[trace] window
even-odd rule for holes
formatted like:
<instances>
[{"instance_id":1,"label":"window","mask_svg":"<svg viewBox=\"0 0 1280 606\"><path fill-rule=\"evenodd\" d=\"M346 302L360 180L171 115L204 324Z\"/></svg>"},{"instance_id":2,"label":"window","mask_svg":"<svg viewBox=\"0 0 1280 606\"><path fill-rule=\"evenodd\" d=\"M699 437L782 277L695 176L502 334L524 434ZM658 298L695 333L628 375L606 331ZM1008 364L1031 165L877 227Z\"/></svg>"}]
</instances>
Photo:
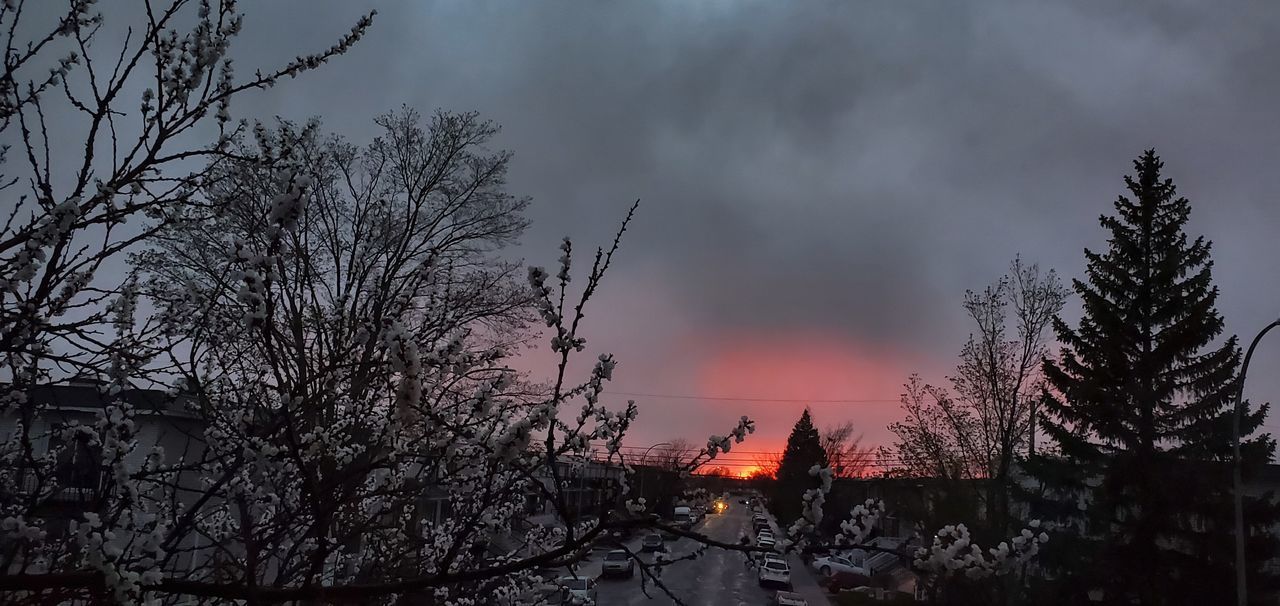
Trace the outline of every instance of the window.
<instances>
[{"instance_id":1,"label":"window","mask_svg":"<svg viewBox=\"0 0 1280 606\"><path fill-rule=\"evenodd\" d=\"M425 498L419 508L421 519L430 524L438 524L449 518L453 514L451 502L447 496L434 496Z\"/></svg>"},{"instance_id":2,"label":"window","mask_svg":"<svg viewBox=\"0 0 1280 606\"><path fill-rule=\"evenodd\" d=\"M87 492L99 490L102 473L101 466L101 449L91 443L89 436L77 434L72 443L66 444L55 434L51 440L50 450L61 449L58 453L54 476L58 483L64 490L69 488Z\"/></svg>"}]
</instances>

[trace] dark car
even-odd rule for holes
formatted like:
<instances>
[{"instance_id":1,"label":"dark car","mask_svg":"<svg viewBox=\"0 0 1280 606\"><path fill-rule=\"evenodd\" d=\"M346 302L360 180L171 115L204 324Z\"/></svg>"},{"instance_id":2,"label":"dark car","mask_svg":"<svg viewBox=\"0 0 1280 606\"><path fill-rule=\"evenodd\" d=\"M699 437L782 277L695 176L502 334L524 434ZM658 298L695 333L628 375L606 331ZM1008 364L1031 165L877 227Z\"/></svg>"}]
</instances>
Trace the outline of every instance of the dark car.
<instances>
[{"instance_id":1,"label":"dark car","mask_svg":"<svg viewBox=\"0 0 1280 606\"><path fill-rule=\"evenodd\" d=\"M829 592L833 594L863 586L868 586L872 583L869 576L843 571L834 571L830 576L821 577L818 581L819 585L823 587Z\"/></svg>"},{"instance_id":2,"label":"dark car","mask_svg":"<svg viewBox=\"0 0 1280 606\"><path fill-rule=\"evenodd\" d=\"M569 603L571 594L568 588L548 582L536 586L528 597L538 604L546 604L550 606L556 606Z\"/></svg>"},{"instance_id":3,"label":"dark car","mask_svg":"<svg viewBox=\"0 0 1280 606\"><path fill-rule=\"evenodd\" d=\"M666 551L665 541L661 534L655 533L648 533L642 540L642 550L647 552L652 551Z\"/></svg>"},{"instance_id":4,"label":"dark car","mask_svg":"<svg viewBox=\"0 0 1280 606\"><path fill-rule=\"evenodd\" d=\"M612 530L600 533L594 540L593 544L598 547L603 547L610 548L622 545L630 538L632 533L630 529L612 529Z\"/></svg>"},{"instance_id":5,"label":"dark car","mask_svg":"<svg viewBox=\"0 0 1280 606\"><path fill-rule=\"evenodd\" d=\"M634 561L629 553L624 550L614 550L607 553L602 563L601 576L623 575L631 578L635 574Z\"/></svg>"}]
</instances>

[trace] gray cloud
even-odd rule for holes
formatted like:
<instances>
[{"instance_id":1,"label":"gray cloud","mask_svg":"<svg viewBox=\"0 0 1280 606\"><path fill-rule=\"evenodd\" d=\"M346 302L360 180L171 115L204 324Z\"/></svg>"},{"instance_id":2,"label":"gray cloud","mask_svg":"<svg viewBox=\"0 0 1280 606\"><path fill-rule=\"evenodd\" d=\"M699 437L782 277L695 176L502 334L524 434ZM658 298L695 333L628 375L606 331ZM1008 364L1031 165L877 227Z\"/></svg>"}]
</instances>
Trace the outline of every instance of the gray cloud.
<instances>
[{"instance_id":1,"label":"gray cloud","mask_svg":"<svg viewBox=\"0 0 1280 606\"><path fill-rule=\"evenodd\" d=\"M1203 3L804 3L763 1L330 3L252 3L239 51L244 58L283 57L326 45L365 9L380 10L371 38L326 69L241 104L242 116L324 117L329 127L359 140L372 130L371 116L404 103L422 108L476 109L505 126L499 142L517 153L511 181L513 191L534 196L533 225L519 253L536 262L553 260L559 236L603 243L634 198L642 198L642 210L603 295L614 303L597 309L591 319L600 336L592 344L614 350L624 362L618 384L633 391L693 391L697 353L670 351L682 336L819 330L863 350L901 350L939 380L967 331L959 304L963 289L987 284L1018 253L1071 277L1081 275L1084 248L1105 246L1096 216L1109 211L1133 156L1154 145L1194 207L1192 229L1216 241L1216 272L1229 331L1250 332L1280 313L1279 171L1273 169L1280 129L1273 110L1280 91L1273 59L1280 54L1280 6L1249 1L1229 9ZM1272 400L1280 390L1275 373L1257 373L1249 391ZM725 424L725 416L689 424L689 438ZM1280 364L1280 343L1263 350L1258 369ZM641 426L649 438L666 438L657 425Z\"/></svg>"}]
</instances>

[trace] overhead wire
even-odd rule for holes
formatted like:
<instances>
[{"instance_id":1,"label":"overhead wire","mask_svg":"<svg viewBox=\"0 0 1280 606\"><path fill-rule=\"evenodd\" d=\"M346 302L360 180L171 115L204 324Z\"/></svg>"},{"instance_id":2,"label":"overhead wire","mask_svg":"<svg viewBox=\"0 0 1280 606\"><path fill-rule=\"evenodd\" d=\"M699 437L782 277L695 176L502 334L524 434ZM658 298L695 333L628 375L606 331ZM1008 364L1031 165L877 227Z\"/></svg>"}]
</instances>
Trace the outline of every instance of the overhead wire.
<instances>
[{"instance_id":1,"label":"overhead wire","mask_svg":"<svg viewBox=\"0 0 1280 606\"><path fill-rule=\"evenodd\" d=\"M901 398L888 399L884 398L850 398L828 399L790 398L774 398L754 396L744 397L712 396L705 396L686 394L667 394L605 390L601 395L611 395L665 399L742 402L786 403L831 404L842 404L901 403Z\"/></svg>"}]
</instances>

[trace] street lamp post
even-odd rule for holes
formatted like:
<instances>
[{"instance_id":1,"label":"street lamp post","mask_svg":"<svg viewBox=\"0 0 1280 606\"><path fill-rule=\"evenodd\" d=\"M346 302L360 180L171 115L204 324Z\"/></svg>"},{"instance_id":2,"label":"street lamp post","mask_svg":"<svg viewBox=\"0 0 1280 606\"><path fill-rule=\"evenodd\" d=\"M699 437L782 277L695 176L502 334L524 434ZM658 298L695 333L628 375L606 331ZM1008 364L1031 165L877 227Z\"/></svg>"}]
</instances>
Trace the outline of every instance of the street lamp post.
<instances>
[{"instance_id":1,"label":"street lamp post","mask_svg":"<svg viewBox=\"0 0 1280 606\"><path fill-rule=\"evenodd\" d=\"M1243 494L1240 446L1240 430L1243 402L1244 381L1252 355L1258 343L1266 333L1280 325L1280 318L1262 329L1252 341L1246 353L1239 376L1233 421L1233 463L1234 505L1237 599L1238 606L1247 606L1247 587L1245 563L1245 541L1243 515Z\"/></svg>"},{"instance_id":2,"label":"street lamp post","mask_svg":"<svg viewBox=\"0 0 1280 606\"><path fill-rule=\"evenodd\" d=\"M644 452L640 458L641 462L641 465L646 465L649 452L654 448L660 446L666 446L670 447L672 443L666 442L662 442L649 446ZM640 497L644 498L644 482L645 474L642 470L640 478L639 487Z\"/></svg>"}]
</instances>

